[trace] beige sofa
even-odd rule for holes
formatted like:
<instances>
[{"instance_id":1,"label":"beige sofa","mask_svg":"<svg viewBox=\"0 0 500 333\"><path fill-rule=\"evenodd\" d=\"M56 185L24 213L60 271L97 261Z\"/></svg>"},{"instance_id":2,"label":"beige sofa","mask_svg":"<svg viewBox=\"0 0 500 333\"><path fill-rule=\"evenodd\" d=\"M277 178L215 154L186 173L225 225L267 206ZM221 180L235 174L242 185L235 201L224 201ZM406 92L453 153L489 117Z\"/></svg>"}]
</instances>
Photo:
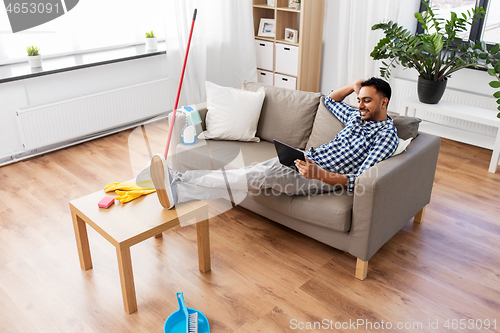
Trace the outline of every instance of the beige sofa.
<instances>
[{"instance_id":1,"label":"beige sofa","mask_svg":"<svg viewBox=\"0 0 500 333\"><path fill-rule=\"evenodd\" d=\"M239 205L245 208L340 250L345 251L358 258L355 276L362 280L366 277L369 259L395 234L414 217L414 222L422 222L425 207L430 201L440 142L440 137L418 132L418 122L414 118L394 117L399 136L405 139L416 136L404 152L383 161L363 173L356 181L356 190L352 193L341 191L310 196L277 195L268 190L256 195L249 194ZM231 142L232 149L225 141L212 141L209 150L195 149L191 146L183 146L180 142L180 132L185 123L184 115L178 113L172 137L172 147L176 147L176 153L172 159L172 166L182 172L188 169L228 168L227 161L233 159L235 154L234 147L239 148L245 165L264 161L276 156L273 139L279 140L301 149L316 147L333 139L344 125L323 105L324 97L319 93L295 91L248 82L243 82L243 89L255 91L264 86L266 94L259 121L257 132L260 142ZM204 120L207 110L203 108L200 112ZM204 145L201 139L197 146Z\"/></svg>"}]
</instances>

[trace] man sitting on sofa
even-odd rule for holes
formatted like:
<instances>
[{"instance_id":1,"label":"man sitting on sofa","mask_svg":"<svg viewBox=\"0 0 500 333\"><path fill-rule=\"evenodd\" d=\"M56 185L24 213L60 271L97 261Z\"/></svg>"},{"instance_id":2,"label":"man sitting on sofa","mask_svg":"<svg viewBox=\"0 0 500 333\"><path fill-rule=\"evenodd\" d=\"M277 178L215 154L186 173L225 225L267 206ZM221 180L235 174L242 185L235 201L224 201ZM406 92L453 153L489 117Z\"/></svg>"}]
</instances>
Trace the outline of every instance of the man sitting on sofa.
<instances>
[{"instance_id":1,"label":"man sitting on sofa","mask_svg":"<svg viewBox=\"0 0 500 333\"><path fill-rule=\"evenodd\" d=\"M154 155L151 161L150 175L156 189L160 202L164 208L170 209L178 203L194 200L209 200L227 196L227 184L234 191L244 191L271 188L282 193L300 195L333 191L340 187L344 187L350 192L354 191L355 178L377 163L391 156L395 151L399 142L393 121L387 114L387 108L391 95L391 89L389 83L377 78L366 80L359 80L333 91L325 99L325 105L346 127L338 133L333 140L318 147L310 149L305 152L306 161L295 160L298 172L280 164L278 157L243 169L226 171L198 170L188 171L183 174L169 169L162 155ZM354 92L358 97L358 108L353 107L342 101ZM140 175L137 180L138 185L142 180Z\"/></svg>"}]
</instances>

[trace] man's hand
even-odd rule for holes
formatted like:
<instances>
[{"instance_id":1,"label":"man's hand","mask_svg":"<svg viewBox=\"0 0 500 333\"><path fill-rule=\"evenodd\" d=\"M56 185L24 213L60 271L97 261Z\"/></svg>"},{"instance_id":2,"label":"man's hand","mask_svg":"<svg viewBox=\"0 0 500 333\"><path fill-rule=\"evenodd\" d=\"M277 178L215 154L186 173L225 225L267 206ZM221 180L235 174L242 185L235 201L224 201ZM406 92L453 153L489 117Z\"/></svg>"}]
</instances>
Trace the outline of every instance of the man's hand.
<instances>
[{"instance_id":1,"label":"man's hand","mask_svg":"<svg viewBox=\"0 0 500 333\"><path fill-rule=\"evenodd\" d=\"M306 158L306 161L298 160L294 161L295 165L302 176L308 179L317 179L334 186L346 186L348 181L347 175L338 174L324 170L319 167L312 161Z\"/></svg>"},{"instance_id":2,"label":"man's hand","mask_svg":"<svg viewBox=\"0 0 500 333\"><path fill-rule=\"evenodd\" d=\"M334 100L339 102L343 101L346 97L354 92L357 96L358 95L361 88L361 83L365 81L364 79L361 79L346 85L332 92L329 96Z\"/></svg>"},{"instance_id":3,"label":"man's hand","mask_svg":"<svg viewBox=\"0 0 500 333\"><path fill-rule=\"evenodd\" d=\"M308 179L319 179L320 173L320 169L315 163L310 160L306 158L306 161L298 160L298 159L294 161L297 168L300 174L304 177Z\"/></svg>"},{"instance_id":4,"label":"man's hand","mask_svg":"<svg viewBox=\"0 0 500 333\"><path fill-rule=\"evenodd\" d=\"M360 79L362 80L355 81L353 84L353 89L355 94L358 95L359 95L359 92L361 88L361 84L366 80Z\"/></svg>"}]
</instances>

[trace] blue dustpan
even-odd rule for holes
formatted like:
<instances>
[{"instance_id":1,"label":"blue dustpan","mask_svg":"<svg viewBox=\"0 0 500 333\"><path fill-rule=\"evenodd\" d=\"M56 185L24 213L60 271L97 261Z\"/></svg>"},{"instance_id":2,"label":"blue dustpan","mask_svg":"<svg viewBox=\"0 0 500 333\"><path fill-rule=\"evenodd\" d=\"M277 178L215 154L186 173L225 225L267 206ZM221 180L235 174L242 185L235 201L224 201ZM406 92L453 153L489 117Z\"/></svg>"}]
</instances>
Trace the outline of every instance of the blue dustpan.
<instances>
[{"instance_id":1,"label":"blue dustpan","mask_svg":"<svg viewBox=\"0 0 500 333\"><path fill-rule=\"evenodd\" d=\"M204 314L197 310L196 309L188 308L185 305L184 297L182 292L176 294L178 303L179 305L179 309L171 314L167 319L164 326L164 333L188 333L188 322L189 314L196 313L198 314L198 333L210 333L209 325L208 321Z\"/></svg>"}]
</instances>

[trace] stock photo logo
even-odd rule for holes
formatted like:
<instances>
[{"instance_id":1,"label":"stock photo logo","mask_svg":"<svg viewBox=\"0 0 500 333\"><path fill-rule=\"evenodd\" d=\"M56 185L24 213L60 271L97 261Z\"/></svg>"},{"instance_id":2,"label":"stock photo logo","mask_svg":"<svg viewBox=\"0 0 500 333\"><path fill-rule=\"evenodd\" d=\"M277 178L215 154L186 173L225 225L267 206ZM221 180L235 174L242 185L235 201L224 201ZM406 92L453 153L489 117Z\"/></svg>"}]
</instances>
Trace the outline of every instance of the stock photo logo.
<instances>
[{"instance_id":1,"label":"stock photo logo","mask_svg":"<svg viewBox=\"0 0 500 333\"><path fill-rule=\"evenodd\" d=\"M63 15L71 10L78 4L79 0L47 0L43 1L37 0L4 0L5 7L11 26L12 32L15 33L29 29L40 25L55 19Z\"/></svg>"}]
</instances>

